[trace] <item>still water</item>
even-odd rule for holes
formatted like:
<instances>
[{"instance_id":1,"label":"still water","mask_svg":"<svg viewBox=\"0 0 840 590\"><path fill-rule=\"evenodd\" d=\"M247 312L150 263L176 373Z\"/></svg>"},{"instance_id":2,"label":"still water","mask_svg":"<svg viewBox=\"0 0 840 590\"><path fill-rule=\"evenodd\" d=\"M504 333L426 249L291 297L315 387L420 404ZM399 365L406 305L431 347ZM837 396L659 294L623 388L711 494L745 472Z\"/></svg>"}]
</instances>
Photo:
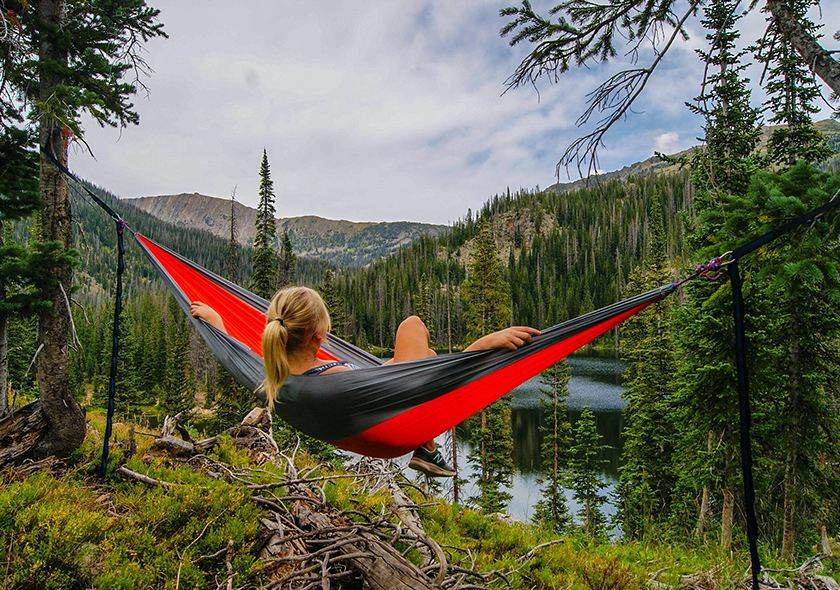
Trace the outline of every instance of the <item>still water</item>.
<instances>
[{"instance_id":1,"label":"still water","mask_svg":"<svg viewBox=\"0 0 840 590\"><path fill-rule=\"evenodd\" d=\"M618 477L618 464L621 448L622 411L624 404L622 397L621 374L624 368L621 362L612 358L577 356L569 359L572 375L569 385L569 403L570 417L573 422L587 405L595 414L598 429L607 448L602 458L606 461L601 475L604 485L601 493L608 498L604 513L611 517L615 511L613 496ZM539 425L542 418L540 403L540 378L534 378L513 391L511 399L515 470L511 492L512 498L508 508L509 514L519 520L528 521L540 496L540 487L537 480L540 468L540 450L541 440ZM461 488L462 499L478 493L471 482L476 481L466 458L470 449L462 437L459 441L459 470L461 477L468 480ZM570 511L575 514L579 508L570 491L565 490ZM438 442L447 443L447 436L441 436Z\"/></svg>"}]
</instances>

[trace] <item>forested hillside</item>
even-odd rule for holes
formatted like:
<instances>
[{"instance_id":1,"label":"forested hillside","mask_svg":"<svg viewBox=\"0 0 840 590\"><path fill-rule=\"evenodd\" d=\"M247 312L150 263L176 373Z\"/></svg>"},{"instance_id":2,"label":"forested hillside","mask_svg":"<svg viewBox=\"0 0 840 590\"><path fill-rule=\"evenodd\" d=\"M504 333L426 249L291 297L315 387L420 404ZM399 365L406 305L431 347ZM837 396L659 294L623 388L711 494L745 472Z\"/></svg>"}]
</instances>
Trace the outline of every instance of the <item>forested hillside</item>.
<instances>
[{"instance_id":1,"label":"forested hillside","mask_svg":"<svg viewBox=\"0 0 840 590\"><path fill-rule=\"evenodd\" d=\"M80 255L80 263L76 269L84 292L93 294L112 291L116 265L116 240L113 221L76 186L71 184L74 213L77 220L75 226L75 245ZM125 219L132 230L145 235L216 273L223 274L229 245L227 240L200 229L185 227L162 221L136 207L128 201L120 199L105 189L87 184L93 190ZM126 242L126 293L130 297L150 282L159 285L157 275L130 237ZM300 257L296 266L300 282L317 283L328 264ZM236 253L243 280L250 276L250 248L243 246L236 246Z\"/></svg>"},{"instance_id":2,"label":"forested hillside","mask_svg":"<svg viewBox=\"0 0 840 590\"><path fill-rule=\"evenodd\" d=\"M347 272L338 279L339 288L349 307L350 329L356 341L389 347L396 326L402 318L421 309L438 347L446 348L450 342L448 326L451 322L451 342L455 348L463 344L465 332L460 288L471 253L471 241L482 223L491 223L497 248L506 266L511 285L512 322L547 326L620 299L629 272L639 263L647 245L650 207L660 211L664 219L669 258L677 259L684 249L684 221L691 217L691 187L684 173L632 177L626 181L595 182L588 188L559 193L553 191L505 193L494 196L475 214L470 213L453 225L452 232L436 238L426 238L365 269Z\"/></svg>"}]
</instances>

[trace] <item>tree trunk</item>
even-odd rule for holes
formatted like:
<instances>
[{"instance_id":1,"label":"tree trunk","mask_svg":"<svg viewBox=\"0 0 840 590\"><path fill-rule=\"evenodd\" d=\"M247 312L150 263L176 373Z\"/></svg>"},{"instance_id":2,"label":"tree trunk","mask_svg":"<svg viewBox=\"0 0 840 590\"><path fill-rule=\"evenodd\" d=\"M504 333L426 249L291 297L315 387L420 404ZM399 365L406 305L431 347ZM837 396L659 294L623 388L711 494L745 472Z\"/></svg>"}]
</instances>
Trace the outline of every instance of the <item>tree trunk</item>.
<instances>
[{"instance_id":1,"label":"tree trunk","mask_svg":"<svg viewBox=\"0 0 840 590\"><path fill-rule=\"evenodd\" d=\"M728 486L723 489L723 501L721 525L721 534L720 541L721 547L728 551L731 549L732 541L732 534L734 510L734 494L731 488Z\"/></svg>"},{"instance_id":2,"label":"tree trunk","mask_svg":"<svg viewBox=\"0 0 840 590\"><path fill-rule=\"evenodd\" d=\"M0 418L4 417L8 411L8 337L7 333L8 327L8 317L0 312ZM0 220L0 250L4 245L4 230L2 220ZM5 284L0 281L0 301L5 300L6 294Z\"/></svg>"},{"instance_id":3,"label":"tree trunk","mask_svg":"<svg viewBox=\"0 0 840 590\"><path fill-rule=\"evenodd\" d=\"M801 22L782 0L768 0L766 10L771 14L778 29L790 43L810 69L826 83L836 94L840 94L840 63L833 57L831 52L822 47L816 38L802 26Z\"/></svg>"},{"instance_id":4,"label":"tree trunk","mask_svg":"<svg viewBox=\"0 0 840 590\"><path fill-rule=\"evenodd\" d=\"M785 560L790 561L793 555L793 549L795 536L794 513L796 491L795 472L795 468L793 464L796 460L791 451L786 459L784 478L783 530L781 556Z\"/></svg>"},{"instance_id":5,"label":"tree trunk","mask_svg":"<svg viewBox=\"0 0 840 590\"><path fill-rule=\"evenodd\" d=\"M705 531L706 521L708 517L710 498L710 493L708 484L704 484L701 496L701 501L696 530L697 536L702 536ZM714 433L710 430L707 435L707 449L710 455L714 444Z\"/></svg>"},{"instance_id":6,"label":"tree trunk","mask_svg":"<svg viewBox=\"0 0 840 590\"><path fill-rule=\"evenodd\" d=\"M833 553L830 541L827 530L827 527L825 523L821 521L818 525L818 529L820 537L820 542L821 554L827 557L831 557Z\"/></svg>"},{"instance_id":7,"label":"tree trunk","mask_svg":"<svg viewBox=\"0 0 840 590\"><path fill-rule=\"evenodd\" d=\"M553 522L553 528L556 529L559 521L558 499L559 463L559 442L558 389L558 380L555 371L553 377L552 389L553 397L553 433L552 456L552 469L551 492L550 496L551 502L551 511Z\"/></svg>"},{"instance_id":8,"label":"tree trunk","mask_svg":"<svg viewBox=\"0 0 840 590\"><path fill-rule=\"evenodd\" d=\"M696 527L696 534L701 537L705 531L705 527L709 509L709 503L710 499L709 494L709 489L708 485L704 485L702 489L700 506L697 524Z\"/></svg>"},{"instance_id":9,"label":"tree trunk","mask_svg":"<svg viewBox=\"0 0 840 590\"><path fill-rule=\"evenodd\" d=\"M481 471L480 477L485 480L489 480L488 473L489 475L487 452L486 453L487 420L486 409L481 411L480 417L481 429L480 443Z\"/></svg>"},{"instance_id":10,"label":"tree trunk","mask_svg":"<svg viewBox=\"0 0 840 590\"><path fill-rule=\"evenodd\" d=\"M793 322L794 332L791 339L791 347L789 355L790 365L790 378L788 410L788 417L791 421L787 430L788 444L785 462L783 488L784 492L783 509L783 529L781 557L789 562L793 555L795 532L794 514L797 497L796 466L798 458L798 441L800 425L798 418L799 392L801 386L800 373L800 337L797 329L801 324L797 313L794 309Z\"/></svg>"},{"instance_id":11,"label":"tree trunk","mask_svg":"<svg viewBox=\"0 0 840 590\"><path fill-rule=\"evenodd\" d=\"M32 451L32 456L67 455L81 445L85 432L85 415L70 391L68 348L68 337L71 332L70 310L67 298L71 290L72 268L68 263L54 270L60 284L46 291L45 295L52 305L39 314L38 346L44 346L38 356L37 376L40 392L40 408L47 422L47 431ZM72 245L71 211L67 180L45 157L42 152L40 166L40 184L42 203L39 238L44 241L58 241L69 249ZM42 150L48 150L63 163L67 163L67 144L60 125L54 118L44 115L41 121L40 138ZM60 28L65 12L64 0L38 0L37 9L40 27L44 30L54 30ZM49 102L61 80L50 69L44 68L41 72L39 83L40 100ZM42 38L39 53L39 60L66 62L66 56L60 48L55 46L47 33Z\"/></svg>"},{"instance_id":12,"label":"tree trunk","mask_svg":"<svg viewBox=\"0 0 840 590\"><path fill-rule=\"evenodd\" d=\"M456 427L454 427L450 430L451 450L451 454L452 466L455 473L452 484L453 496L453 502L458 505L460 498L460 486L458 468L458 452Z\"/></svg>"}]
</instances>

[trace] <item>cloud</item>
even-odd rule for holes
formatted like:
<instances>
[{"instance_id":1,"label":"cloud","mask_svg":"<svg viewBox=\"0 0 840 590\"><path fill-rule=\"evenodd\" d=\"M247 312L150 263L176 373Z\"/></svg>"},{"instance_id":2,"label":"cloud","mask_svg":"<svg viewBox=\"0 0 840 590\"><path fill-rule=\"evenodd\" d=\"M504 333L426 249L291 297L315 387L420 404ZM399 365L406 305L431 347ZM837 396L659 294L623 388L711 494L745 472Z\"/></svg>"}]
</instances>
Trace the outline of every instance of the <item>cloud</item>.
<instances>
[{"instance_id":1,"label":"cloud","mask_svg":"<svg viewBox=\"0 0 840 590\"><path fill-rule=\"evenodd\" d=\"M622 64L598 65L562 76L560 83L516 90L503 94L504 81L524 54L526 47L511 48L499 37L501 1L420 0L412 2L278 3L273 0L255 0L235 6L219 2L161 2L162 19L171 38L148 43L146 59L156 71L147 82L152 94L136 99L141 125L120 131L89 124L86 138L94 150L96 161L77 148L71 156L72 166L84 176L126 197L192 191L225 197L236 184L241 201L254 206L262 148L268 149L281 216L310 214L359 220L411 220L450 222L506 188L545 186L553 182L555 164L566 145L581 132L574 126L590 90ZM696 37L665 58L631 115L609 134L599 167L607 171L650 156L652 137L672 135L688 146L699 132L699 121L683 107L696 94L702 70L694 53Z\"/></svg>"},{"instance_id":2,"label":"cloud","mask_svg":"<svg viewBox=\"0 0 840 590\"><path fill-rule=\"evenodd\" d=\"M656 136L653 148L651 149L655 152L659 152L667 154L671 154L680 150L680 141L679 134L675 132L665 132Z\"/></svg>"}]
</instances>

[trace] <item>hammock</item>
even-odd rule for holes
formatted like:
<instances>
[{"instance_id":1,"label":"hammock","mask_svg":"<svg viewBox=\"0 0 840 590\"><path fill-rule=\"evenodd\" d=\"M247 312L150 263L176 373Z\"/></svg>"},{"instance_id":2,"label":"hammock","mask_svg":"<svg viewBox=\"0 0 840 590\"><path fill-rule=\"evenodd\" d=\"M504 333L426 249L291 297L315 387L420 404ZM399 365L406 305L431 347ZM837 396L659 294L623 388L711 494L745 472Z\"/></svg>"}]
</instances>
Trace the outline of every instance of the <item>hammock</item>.
<instances>
[{"instance_id":1,"label":"hammock","mask_svg":"<svg viewBox=\"0 0 840 590\"><path fill-rule=\"evenodd\" d=\"M344 360L354 363L360 369L318 376L290 376L275 401L275 412L296 429L347 450L370 456L392 458L409 452L461 422L636 313L674 291L678 284L671 284L591 312L542 331L541 335L516 351L494 350L456 353L385 366L380 359L330 334L318 355L323 360ZM199 300L214 308L221 316L228 334L192 317L191 321L222 365L243 385L254 389L264 380L261 340L269 302L140 234L134 234L137 242L169 287L182 309L188 313L190 301Z\"/></svg>"}]
</instances>

